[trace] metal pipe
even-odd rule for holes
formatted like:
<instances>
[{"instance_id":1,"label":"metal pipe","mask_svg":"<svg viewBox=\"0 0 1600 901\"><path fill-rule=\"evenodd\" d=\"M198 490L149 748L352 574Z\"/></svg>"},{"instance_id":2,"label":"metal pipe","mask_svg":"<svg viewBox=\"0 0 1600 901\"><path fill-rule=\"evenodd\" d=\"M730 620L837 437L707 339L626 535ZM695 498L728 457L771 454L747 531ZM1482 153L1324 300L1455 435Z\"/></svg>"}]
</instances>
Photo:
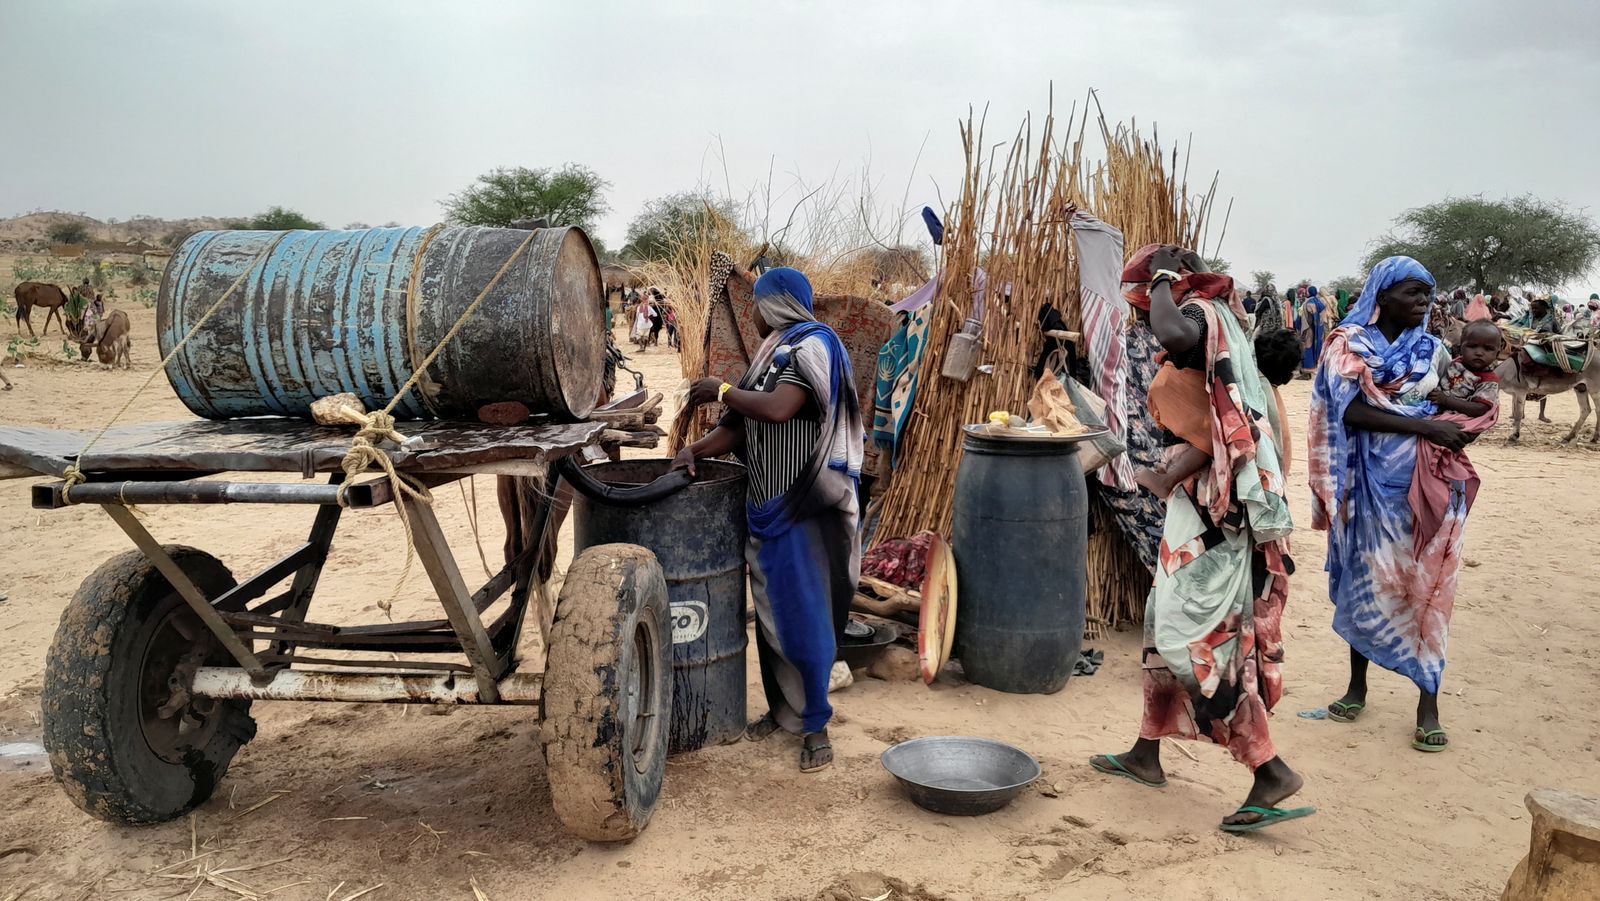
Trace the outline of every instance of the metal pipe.
<instances>
[{"instance_id":1,"label":"metal pipe","mask_svg":"<svg viewBox=\"0 0 1600 901\"><path fill-rule=\"evenodd\" d=\"M244 644L201 591L163 547L142 525L132 511L115 504L105 504L101 507L116 522L185 601L229 653L252 675L263 676L266 670L250 648Z\"/></svg>"},{"instance_id":2,"label":"metal pipe","mask_svg":"<svg viewBox=\"0 0 1600 901\"><path fill-rule=\"evenodd\" d=\"M225 699L351 702L356 703L407 703L474 704L481 703L476 679L465 673L415 674L381 673L339 673L292 670L276 670L265 682L257 683L244 670L233 667L207 667L197 668L191 694L202 697ZM512 673L499 682L499 704L538 705L542 696L542 673Z\"/></svg>"},{"instance_id":3,"label":"metal pipe","mask_svg":"<svg viewBox=\"0 0 1600 901\"><path fill-rule=\"evenodd\" d=\"M421 503L405 504L401 512L409 520L412 544L425 569L478 682L478 692L487 703L497 703L497 679L504 671L465 583L432 506Z\"/></svg>"},{"instance_id":4,"label":"metal pipe","mask_svg":"<svg viewBox=\"0 0 1600 901\"><path fill-rule=\"evenodd\" d=\"M90 482L72 486L69 491L64 481L33 486L32 505L34 509L54 509L75 504L225 504L229 503L274 504L341 505L338 484L288 484L245 482L191 481L165 482L140 481ZM351 485L342 505L361 508L378 506L390 500L390 485L385 479Z\"/></svg>"}]
</instances>

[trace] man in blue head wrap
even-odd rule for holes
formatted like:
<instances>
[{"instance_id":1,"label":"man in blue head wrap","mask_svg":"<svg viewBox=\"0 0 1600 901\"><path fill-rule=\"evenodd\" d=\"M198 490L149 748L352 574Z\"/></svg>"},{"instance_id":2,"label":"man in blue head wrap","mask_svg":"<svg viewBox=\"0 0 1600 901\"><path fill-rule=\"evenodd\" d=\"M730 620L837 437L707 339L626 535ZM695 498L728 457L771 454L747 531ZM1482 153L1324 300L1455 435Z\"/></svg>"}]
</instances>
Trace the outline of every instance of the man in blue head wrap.
<instances>
[{"instance_id":1,"label":"man in blue head wrap","mask_svg":"<svg viewBox=\"0 0 1600 901\"><path fill-rule=\"evenodd\" d=\"M800 770L811 773L832 763L832 751L826 728L833 712L827 697L831 670L859 576L859 553L857 493L865 436L848 356L836 332L814 318L812 287L802 272L787 267L765 271L753 287L758 329L764 340L738 386L712 378L698 380L689 391L690 407L719 401L727 410L715 429L677 454L673 466L695 472L695 460L735 453L748 468L747 513L751 592L758 619L757 650L769 713L750 725L746 737L759 741L780 728L803 736Z\"/></svg>"}]
</instances>

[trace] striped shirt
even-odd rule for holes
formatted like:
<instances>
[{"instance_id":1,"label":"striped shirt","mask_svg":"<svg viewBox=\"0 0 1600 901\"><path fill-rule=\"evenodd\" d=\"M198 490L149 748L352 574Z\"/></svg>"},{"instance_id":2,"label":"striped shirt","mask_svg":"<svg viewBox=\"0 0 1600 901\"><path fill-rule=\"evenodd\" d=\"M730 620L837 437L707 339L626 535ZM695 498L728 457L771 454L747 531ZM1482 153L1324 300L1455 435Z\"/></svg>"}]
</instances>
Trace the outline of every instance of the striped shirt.
<instances>
[{"instance_id":1,"label":"striped shirt","mask_svg":"<svg viewBox=\"0 0 1600 901\"><path fill-rule=\"evenodd\" d=\"M785 493L803 473L816 452L821 432L821 417L815 393L794 365L780 369L774 364L756 385L754 390L769 392L786 383L797 385L807 392L807 400L796 415L786 422L778 423L761 422L749 417L744 419L745 459L748 470L747 498L751 503L762 504Z\"/></svg>"}]
</instances>

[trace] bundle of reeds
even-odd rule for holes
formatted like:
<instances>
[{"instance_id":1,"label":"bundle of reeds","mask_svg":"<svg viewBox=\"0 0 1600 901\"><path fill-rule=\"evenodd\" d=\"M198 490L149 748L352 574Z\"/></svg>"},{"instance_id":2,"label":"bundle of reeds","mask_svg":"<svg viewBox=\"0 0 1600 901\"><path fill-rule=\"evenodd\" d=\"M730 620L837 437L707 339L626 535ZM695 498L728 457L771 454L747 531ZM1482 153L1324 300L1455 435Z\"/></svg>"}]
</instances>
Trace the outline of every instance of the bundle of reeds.
<instances>
[{"instance_id":1,"label":"bundle of reeds","mask_svg":"<svg viewBox=\"0 0 1600 901\"><path fill-rule=\"evenodd\" d=\"M948 211L941 260L942 278L929 328L914 416L906 429L899 463L881 505L875 539L908 536L927 528L948 535L953 505L953 477L961 454L962 424L982 422L993 409L1021 410L1034 381L1030 371L1044 341L1036 320L1039 304L1048 301L1077 313L1077 279L1067 222L1073 198L1075 158L1059 153L1053 140L1054 118L1047 114L1036 145L1030 120L1020 127L1004 156L995 156L985 143L983 123L969 118L961 127L966 163L962 192L954 208ZM969 318L981 320L984 370L964 383L939 377L949 341ZM983 292L976 291L982 269Z\"/></svg>"},{"instance_id":2,"label":"bundle of reeds","mask_svg":"<svg viewBox=\"0 0 1600 901\"><path fill-rule=\"evenodd\" d=\"M1042 303L1054 304L1072 329L1082 330L1078 273L1068 217L1076 206L1122 229L1128 250L1156 241L1195 245L1216 187L1191 202L1185 176L1177 176L1177 151L1169 175L1158 140L1144 140L1134 126L1109 127L1102 112L1097 116L1106 157L1091 168L1083 163L1085 117L1069 116L1065 135L1077 134L1069 144L1056 145L1054 115L1046 114L1036 147L1030 119L1000 155L984 143L983 124L969 117L961 129L967 167L956 207L948 211L941 257L942 280L929 330L915 410L907 426L897 467L880 504L874 542L931 529L948 536L953 512L954 478L961 457L962 425L984 421L992 410L1022 411L1033 386L1031 368L1044 342L1036 319ZM1094 637L1125 622L1140 622L1150 578L1105 507L1095 504L1088 554L1088 635ZM939 376L949 340L970 316L982 320L982 361L993 368L962 382ZM985 300L980 312L973 286L981 266L986 278Z\"/></svg>"}]
</instances>

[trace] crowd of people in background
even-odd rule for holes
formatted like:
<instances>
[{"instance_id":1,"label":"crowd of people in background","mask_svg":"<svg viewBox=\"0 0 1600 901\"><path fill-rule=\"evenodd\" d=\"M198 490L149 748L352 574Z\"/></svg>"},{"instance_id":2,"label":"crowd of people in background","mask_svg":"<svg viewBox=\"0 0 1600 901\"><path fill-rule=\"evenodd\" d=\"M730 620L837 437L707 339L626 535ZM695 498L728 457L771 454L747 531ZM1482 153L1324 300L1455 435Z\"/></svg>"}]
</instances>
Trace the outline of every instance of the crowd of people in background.
<instances>
[{"instance_id":1,"label":"crowd of people in background","mask_svg":"<svg viewBox=\"0 0 1600 901\"><path fill-rule=\"evenodd\" d=\"M1591 294L1587 301L1565 301L1555 295L1540 295L1532 290L1514 286L1502 294L1497 292L1469 294L1467 289L1434 292L1428 329L1434 335L1442 338L1469 321L1487 320L1537 333L1582 338L1600 334L1600 293ZM1243 308L1255 317L1255 335L1267 334L1286 327L1300 338L1304 354L1299 378L1310 379L1320 361L1326 338L1349 314L1351 299L1349 291L1339 288L1331 301L1316 286L1305 282L1280 294L1272 284L1260 290L1249 289L1240 296Z\"/></svg>"},{"instance_id":2,"label":"crowd of people in background","mask_svg":"<svg viewBox=\"0 0 1600 901\"><path fill-rule=\"evenodd\" d=\"M621 289L622 309L625 322L629 323L629 338L641 351L660 344L662 332L666 332L667 345L673 349L680 349L678 321L675 307L657 287L649 287L642 292L636 288ZM608 298L607 307L607 330L613 327Z\"/></svg>"},{"instance_id":3,"label":"crowd of people in background","mask_svg":"<svg viewBox=\"0 0 1600 901\"><path fill-rule=\"evenodd\" d=\"M1303 281L1298 287L1288 289L1280 296L1276 288L1270 284L1260 291L1254 289L1246 290L1239 299L1245 311L1254 316L1254 336L1270 334L1284 328L1294 332L1301 344L1302 358L1298 378L1310 379L1317 368L1326 338L1339 324L1348 311L1350 300L1349 293L1341 288L1331 302L1316 286Z\"/></svg>"}]
</instances>

